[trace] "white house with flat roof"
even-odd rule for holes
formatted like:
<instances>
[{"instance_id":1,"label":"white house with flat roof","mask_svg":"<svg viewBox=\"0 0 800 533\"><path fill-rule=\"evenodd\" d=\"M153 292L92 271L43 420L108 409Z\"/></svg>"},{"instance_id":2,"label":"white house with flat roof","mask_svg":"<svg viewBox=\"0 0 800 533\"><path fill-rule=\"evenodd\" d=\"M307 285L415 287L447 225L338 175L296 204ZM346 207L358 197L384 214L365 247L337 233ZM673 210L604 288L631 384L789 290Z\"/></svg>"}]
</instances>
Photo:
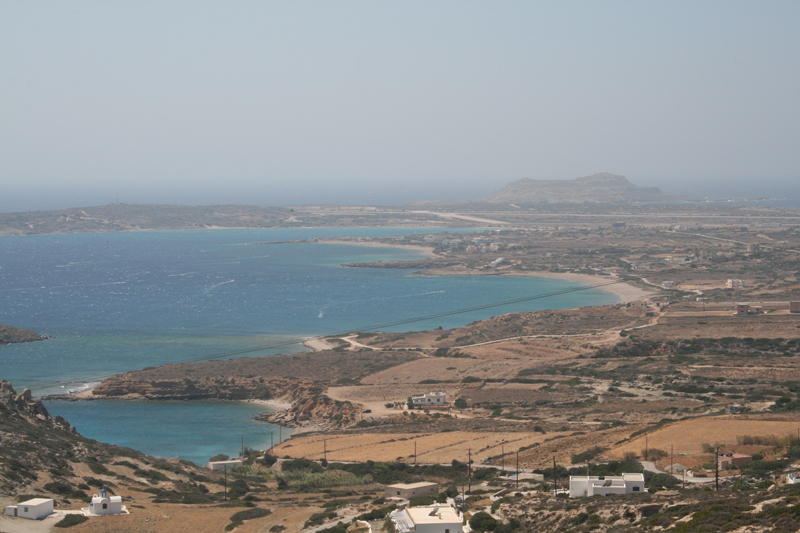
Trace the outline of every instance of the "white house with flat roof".
<instances>
[{"instance_id":1,"label":"white house with flat roof","mask_svg":"<svg viewBox=\"0 0 800 533\"><path fill-rule=\"evenodd\" d=\"M645 482L643 473L623 473L622 476L570 476L570 497L589 497L599 495L606 496L614 494L623 494L644 493L648 491L644 487Z\"/></svg>"},{"instance_id":2,"label":"white house with flat roof","mask_svg":"<svg viewBox=\"0 0 800 533\"><path fill-rule=\"evenodd\" d=\"M412 396L412 401L415 407L418 406L442 406L447 405L447 397L445 392L432 392L417 396Z\"/></svg>"},{"instance_id":3,"label":"white house with flat roof","mask_svg":"<svg viewBox=\"0 0 800 533\"><path fill-rule=\"evenodd\" d=\"M434 495L439 493L438 483L434 482L423 482L425 481L409 484L402 484L402 483L385 486L385 498L395 498L410 499L415 496L424 495Z\"/></svg>"},{"instance_id":4,"label":"white house with flat roof","mask_svg":"<svg viewBox=\"0 0 800 533\"><path fill-rule=\"evenodd\" d=\"M406 508L392 512L390 516L397 533L463 533L462 527L463 517L460 513L450 506L443 505L441 506L426 506Z\"/></svg>"},{"instance_id":5,"label":"white house with flat roof","mask_svg":"<svg viewBox=\"0 0 800 533\"><path fill-rule=\"evenodd\" d=\"M54 503L53 499L35 498L15 505L5 507L5 515L10 516L35 520L39 520L45 518L54 512Z\"/></svg>"},{"instance_id":6,"label":"white house with flat roof","mask_svg":"<svg viewBox=\"0 0 800 533\"><path fill-rule=\"evenodd\" d=\"M210 470L228 470L236 466L243 466L243 461L239 459L235 460L215 461L207 463Z\"/></svg>"}]
</instances>

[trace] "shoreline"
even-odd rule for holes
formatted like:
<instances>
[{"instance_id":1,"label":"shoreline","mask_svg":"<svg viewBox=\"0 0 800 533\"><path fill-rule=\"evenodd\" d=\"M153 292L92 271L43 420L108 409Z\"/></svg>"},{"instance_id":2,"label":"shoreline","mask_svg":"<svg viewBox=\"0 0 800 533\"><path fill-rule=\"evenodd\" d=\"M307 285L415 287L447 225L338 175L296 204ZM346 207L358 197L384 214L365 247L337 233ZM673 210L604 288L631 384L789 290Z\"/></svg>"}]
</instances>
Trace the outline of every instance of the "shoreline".
<instances>
[{"instance_id":1,"label":"shoreline","mask_svg":"<svg viewBox=\"0 0 800 533\"><path fill-rule=\"evenodd\" d=\"M327 342L324 337L314 337L303 340L302 344L308 348L315 352L333 349L338 345L332 345Z\"/></svg>"},{"instance_id":2,"label":"shoreline","mask_svg":"<svg viewBox=\"0 0 800 533\"><path fill-rule=\"evenodd\" d=\"M547 271L538 272L513 274L511 275L517 275L559 279L581 282L590 285L595 285L603 281L615 281L615 283L596 288L613 294L617 296L622 300L620 303L627 303L646 299L658 292L641 288L627 281L621 280L616 275L602 276L574 273L555 273Z\"/></svg>"},{"instance_id":3,"label":"shoreline","mask_svg":"<svg viewBox=\"0 0 800 533\"><path fill-rule=\"evenodd\" d=\"M194 227L152 228L101 229L93 230L67 230L54 232L34 233L12 233L0 228L0 237L21 237L45 235L90 234L120 233L131 232L184 231L227 230L282 230L305 229L383 229L387 228L396 229L409 229L428 228L433 230L444 229L465 229L460 225L444 225L448 222L430 220L431 224L441 223L441 226L425 224L398 226L394 225L378 226L307 226L303 225L295 226L267 226L263 227L241 226L222 226Z\"/></svg>"},{"instance_id":4,"label":"shoreline","mask_svg":"<svg viewBox=\"0 0 800 533\"><path fill-rule=\"evenodd\" d=\"M283 402L279 400L271 400L249 399L246 400L232 400L235 401L241 401L245 403L249 403L267 407L274 410L274 412L286 411L292 408L292 403Z\"/></svg>"},{"instance_id":5,"label":"shoreline","mask_svg":"<svg viewBox=\"0 0 800 533\"><path fill-rule=\"evenodd\" d=\"M616 275L604 276L567 272L535 271L521 272L509 272L501 270L483 271L469 270L460 266L452 267L425 269L418 271L415 275L432 277L443 276L514 276L559 279L584 283L588 285L595 285L603 281L616 281L616 283L597 288L615 295L621 299L622 304L645 299L656 293L656 290L648 290L637 286L627 281L620 280ZM392 244L377 242L351 241L340 239L331 239L329 240L318 240L316 244L336 244L371 247L406 249L411 249L425 252L428 257L438 257L433 252L431 246ZM317 351L313 345L318 338L313 338L303 344Z\"/></svg>"},{"instance_id":6,"label":"shoreline","mask_svg":"<svg viewBox=\"0 0 800 533\"><path fill-rule=\"evenodd\" d=\"M323 240L319 239L313 244L328 244L349 245L365 247L380 248L391 248L405 250L412 250L424 252L427 257L437 257L433 252L433 248L428 246L418 245L411 245L393 244L371 241L351 241L343 239L329 239Z\"/></svg>"}]
</instances>

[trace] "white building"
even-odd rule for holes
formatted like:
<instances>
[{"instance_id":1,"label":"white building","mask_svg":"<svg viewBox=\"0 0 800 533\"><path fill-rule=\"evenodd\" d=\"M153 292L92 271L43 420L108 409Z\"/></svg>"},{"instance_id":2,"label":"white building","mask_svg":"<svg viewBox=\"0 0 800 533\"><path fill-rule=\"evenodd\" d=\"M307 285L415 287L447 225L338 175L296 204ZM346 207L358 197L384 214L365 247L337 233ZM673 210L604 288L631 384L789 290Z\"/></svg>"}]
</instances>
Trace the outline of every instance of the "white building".
<instances>
[{"instance_id":1,"label":"white building","mask_svg":"<svg viewBox=\"0 0 800 533\"><path fill-rule=\"evenodd\" d=\"M505 258L504 257L500 257L489 263L489 267L491 268L495 268L497 267L504 262L505 262Z\"/></svg>"},{"instance_id":2,"label":"white building","mask_svg":"<svg viewBox=\"0 0 800 533\"><path fill-rule=\"evenodd\" d=\"M81 509L88 515L124 514L128 513L127 508L122 503L122 498L119 496L109 496L106 490L102 488L100 495L94 494L88 508Z\"/></svg>"},{"instance_id":3,"label":"white building","mask_svg":"<svg viewBox=\"0 0 800 533\"><path fill-rule=\"evenodd\" d=\"M208 467L211 470L229 470L234 467L243 465L243 460L228 460L226 461L217 461L209 462Z\"/></svg>"},{"instance_id":4,"label":"white building","mask_svg":"<svg viewBox=\"0 0 800 533\"><path fill-rule=\"evenodd\" d=\"M422 506L408 508L392 512L390 516L397 533L462 533L463 516L450 506Z\"/></svg>"},{"instance_id":5,"label":"white building","mask_svg":"<svg viewBox=\"0 0 800 533\"><path fill-rule=\"evenodd\" d=\"M399 484L389 485L385 487L385 498L399 498L409 500L415 496L422 495L434 495L439 493L438 483L434 482L416 482L418 483L406 484Z\"/></svg>"},{"instance_id":6,"label":"white building","mask_svg":"<svg viewBox=\"0 0 800 533\"><path fill-rule=\"evenodd\" d=\"M54 512L54 503L53 499L36 498L14 505L5 507L5 515L10 516L35 520L39 520L48 516Z\"/></svg>"},{"instance_id":7,"label":"white building","mask_svg":"<svg viewBox=\"0 0 800 533\"><path fill-rule=\"evenodd\" d=\"M607 496L613 494L623 494L642 493L647 492L644 486L645 482L643 473L623 473L623 476L570 476L570 497L589 497L597 495Z\"/></svg>"},{"instance_id":8,"label":"white building","mask_svg":"<svg viewBox=\"0 0 800 533\"><path fill-rule=\"evenodd\" d=\"M417 396L412 396L412 401L415 407L418 406L442 406L447 405L446 392L430 392L430 393Z\"/></svg>"}]
</instances>

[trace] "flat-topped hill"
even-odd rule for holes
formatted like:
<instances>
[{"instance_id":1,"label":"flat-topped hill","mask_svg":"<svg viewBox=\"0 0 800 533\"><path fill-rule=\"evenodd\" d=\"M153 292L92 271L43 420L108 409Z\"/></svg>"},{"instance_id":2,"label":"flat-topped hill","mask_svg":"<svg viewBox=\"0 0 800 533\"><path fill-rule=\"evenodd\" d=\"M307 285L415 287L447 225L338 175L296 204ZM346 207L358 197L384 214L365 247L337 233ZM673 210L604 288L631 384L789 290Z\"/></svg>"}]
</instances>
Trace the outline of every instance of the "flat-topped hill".
<instances>
[{"instance_id":1,"label":"flat-topped hill","mask_svg":"<svg viewBox=\"0 0 800 533\"><path fill-rule=\"evenodd\" d=\"M670 199L656 187L640 187L629 182L625 177L608 173L599 173L591 176L577 178L573 180L533 180L526 178L509 183L509 185L490 196L485 201L497 203L580 203L584 202L603 203L626 203L636 201L662 201Z\"/></svg>"}]
</instances>

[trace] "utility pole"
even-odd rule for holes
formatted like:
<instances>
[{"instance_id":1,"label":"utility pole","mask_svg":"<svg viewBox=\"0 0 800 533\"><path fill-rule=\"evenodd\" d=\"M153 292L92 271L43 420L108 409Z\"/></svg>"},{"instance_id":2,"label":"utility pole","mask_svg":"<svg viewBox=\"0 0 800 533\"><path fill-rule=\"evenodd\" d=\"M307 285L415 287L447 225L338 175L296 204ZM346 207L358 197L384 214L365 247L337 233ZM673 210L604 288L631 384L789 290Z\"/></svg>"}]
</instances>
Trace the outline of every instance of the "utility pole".
<instances>
[{"instance_id":1,"label":"utility pole","mask_svg":"<svg viewBox=\"0 0 800 533\"><path fill-rule=\"evenodd\" d=\"M646 434L645 441L645 448L644 459L647 460L648 458L648 438Z\"/></svg>"},{"instance_id":2,"label":"utility pole","mask_svg":"<svg viewBox=\"0 0 800 533\"><path fill-rule=\"evenodd\" d=\"M224 498L226 502L227 500L227 465L224 465Z\"/></svg>"},{"instance_id":3,"label":"utility pole","mask_svg":"<svg viewBox=\"0 0 800 533\"><path fill-rule=\"evenodd\" d=\"M414 441L414 463L416 466L417 462L417 443L415 439Z\"/></svg>"},{"instance_id":4,"label":"utility pole","mask_svg":"<svg viewBox=\"0 0 800 533\"><path fill-rule=\"evenodd\" d=\"M472 470L471 449L472 448L468 449L468 484L469 490L467 491L471 492L471 478Z\"/></svg>"},{"instance_id":5,"label":"utility pole","mask_svg":"<svg viewBox=\"0 0 800 533\"><path fill-rule=\"evenodd\" d=\"M520 474L519 469L519 454L517 450L516 455L516 487L518 490L519 486L519 478Z\"/></svg>"},{"instance_id":6,"label":"utility pole","mask_svg":"<svg viewBox=\"0 0 800 533\"><path fill-rule=\"evenodd\" d=\"M505 445L501 444L501 469L503 473L505 473L504 464L504 446Z\"/></svg>"},{"instance_id":7,"label":"utility pole","mask_svg":"<svg viewBox=\"0 0 800 533\"><path fill-rule=\"evenodd\" d=\"M324 455L323 459L327 464L327 439L324 439Z\"/></svg>"},{"instance_id":8,"label":"utility pole","mask_svg":"<svg viewBox=\"0 0 800 533\"><path fill-rule=\"evenodd\" d=\"M719 489L719 446L717 445L715 449L716 449L715 456L715 490L718 491Z\"/></svg>"},{"instance_id":9,"label":"utility pole","mask_svg":"<svg viewBox=\"0 0 800 533\"><path fill-rule=\"evenodd\" d=\"M674 460L674 447L671 443L671 460L670 473L674 475L674 467L675 463Z\"/></svg>"},{"instance_id":10,"label":"utility pole","mask_svg":"<svg viewBox=\"0 0 800 533\"><path fill-rule=\"evenodd\" d=\"M241 437L241 453L240 457L244 458L244 449L243 438L243 434Z\"/></svg>"},{"instance_id":11,"label":"utility pole","mask_svg":"<svg viewBox=\"0 0 800 533\"><path fill-rule=\"evenodd\" d=\"M553 475L554 491L557 491L557 479L556 468L557 468L555 455L554 457L553 455Z\"/></svg>"}]
</instances>

